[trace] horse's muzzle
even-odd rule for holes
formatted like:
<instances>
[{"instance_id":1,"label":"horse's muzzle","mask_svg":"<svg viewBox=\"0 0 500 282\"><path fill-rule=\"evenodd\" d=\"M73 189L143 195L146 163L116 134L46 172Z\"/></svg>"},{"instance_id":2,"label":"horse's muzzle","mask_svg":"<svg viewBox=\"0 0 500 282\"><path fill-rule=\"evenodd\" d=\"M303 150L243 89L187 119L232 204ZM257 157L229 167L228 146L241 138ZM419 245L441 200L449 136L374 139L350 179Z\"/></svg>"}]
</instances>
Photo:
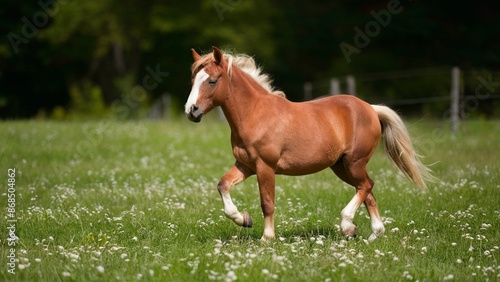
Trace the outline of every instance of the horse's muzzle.
<instances>
[{"instance_id":1,"label":"horse's muzzle","mask_svg":"<svg viewBox=\"0 0 500 282\"><path fill-rule=\"evenodd\" d=\"M199 109L199 107L195 105L192 105L188 114L187 115L187 116L189 120L198 123L196 122L200 122L203 115L203 113L201 109Z\"/></svg>"}]
</instances>

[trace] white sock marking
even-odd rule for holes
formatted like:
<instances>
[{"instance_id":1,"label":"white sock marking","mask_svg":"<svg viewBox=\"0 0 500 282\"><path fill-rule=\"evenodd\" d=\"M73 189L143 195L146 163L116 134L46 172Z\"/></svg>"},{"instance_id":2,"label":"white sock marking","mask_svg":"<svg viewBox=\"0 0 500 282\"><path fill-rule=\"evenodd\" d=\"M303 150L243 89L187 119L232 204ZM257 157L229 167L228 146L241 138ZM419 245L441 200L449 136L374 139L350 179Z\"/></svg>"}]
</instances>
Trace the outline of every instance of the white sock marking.
<instances>
[{"instance_id":1,"label":"white sock marking","mask_svg":"<svg viewBox=\"0 0 500 282\"><path fill-rule=\"evenodd\" d=\"M226 216L235 222L239 226L243 225L244 221L243 217L234 204L229 194L230 193L224 193L220 196L222 196L222 200L224 205L224 211Z\"/></svg>"}]
</instances>

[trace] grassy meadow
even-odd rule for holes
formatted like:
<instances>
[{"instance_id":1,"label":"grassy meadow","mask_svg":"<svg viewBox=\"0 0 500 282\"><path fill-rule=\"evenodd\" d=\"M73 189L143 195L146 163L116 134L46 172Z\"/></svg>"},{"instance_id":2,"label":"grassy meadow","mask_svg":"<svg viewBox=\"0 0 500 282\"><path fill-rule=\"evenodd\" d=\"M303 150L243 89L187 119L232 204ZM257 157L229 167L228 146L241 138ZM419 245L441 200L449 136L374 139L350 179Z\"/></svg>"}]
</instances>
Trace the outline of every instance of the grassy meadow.
<instances>
[{"instance_id":1,"label":"grassy meadow","mask_svg":"<svg viewBox=\"0 0 500 282\"><path fill-rule=\"evenodd\" d=\"M409 121L408 126L425 163L431 163L439 182L430 185L427 191L421 191L393 167L379 148L369 165L369 172L375 183L374 191L386 229L385 236L368 245L367 239L371 232L366 210L362 205L354 220L358 227L358 237L347 242L339 232L340 212L354 195L354 189L341 182L331 171L300 177L277 176L276 210L275 219L277 240L261 243L263 223L255 175L232 189L233 200L240 210L247 210L253 218L254 226L250 229L238 227L224 216L216 186L219 179L234 162L230 147L228 125L209 119L195 125L187 121L143 122L96 121L90 122L46 122L28 121L0 123L1 189L0 202L2 206L0 280L9 281L320 281L500 281L500 121L472 121L462 124L457 138L451 138L448 124L437 121ZM9 193L8 169L15 169L15 193ZM9 273L10 249L14 249L15 269ZM9 197L15 198L15 211L8 209ZM12 223L17 241L11 239ZM16 222L9 221L12 211Z\"/></svg>"}]
</instances>

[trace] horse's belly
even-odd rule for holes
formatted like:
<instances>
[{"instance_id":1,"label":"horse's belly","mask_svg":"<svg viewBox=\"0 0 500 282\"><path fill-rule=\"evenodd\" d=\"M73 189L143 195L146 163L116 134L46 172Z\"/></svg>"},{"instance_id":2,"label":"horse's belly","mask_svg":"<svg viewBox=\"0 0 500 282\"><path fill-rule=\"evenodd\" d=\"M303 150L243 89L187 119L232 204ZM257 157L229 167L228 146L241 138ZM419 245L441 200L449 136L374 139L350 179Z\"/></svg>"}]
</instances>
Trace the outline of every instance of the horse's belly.
<instances>
[{"instance_id":1,"label":"horse's belly","mask_svg":"<svg viewBox=\"0 0 500 282\"><path fill-rule=\"evenodd\" d=\"M276 174L293 175L303 175L315 173L320 171L326 168L330 167L337 161L338 157L334 156L318 155L320 156L307 156L303 155L298 158L292 157L284 157L279 160L276 169Z\"/></svg>"},{"instance_id":2,"label":"horse's belly","mask_svg":"<svg viewBox=\"0 0 500 282\"><path fill-rule=\"evenodd\" d=\"M330 166L334 164L330 165L317 165L304 167L296 166L291 167L287 167L281 168L283 167L278 167L276 171L276 174L288 175L293 176L303 175L312 174L320 171Z\"/></svg>"}]
</instances>

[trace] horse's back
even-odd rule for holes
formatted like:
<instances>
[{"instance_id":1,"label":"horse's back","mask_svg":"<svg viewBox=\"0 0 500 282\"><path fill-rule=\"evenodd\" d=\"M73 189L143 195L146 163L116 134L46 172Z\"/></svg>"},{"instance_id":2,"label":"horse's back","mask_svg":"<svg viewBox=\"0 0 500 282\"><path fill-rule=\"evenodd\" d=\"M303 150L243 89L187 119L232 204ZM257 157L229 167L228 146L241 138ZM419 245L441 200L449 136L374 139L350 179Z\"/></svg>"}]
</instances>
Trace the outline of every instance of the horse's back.
<instances>
[{"instance_id":1,"label":"horse's back","mask_svg":"<svg viewBox=\"0 0 500 282\"><path fill-rule=\"evenodd\" d=\"M361 112L365 111L365 113L370 111L374 112L371 105L355 96L342 94L340 95L336 95L324 97L306 102L304 103L309 103L315 105L331 109L341 109L346 110L357 113L361 111Z\"/></svg>"},{"instance_id":2,"label":"horse's back","mask_svg":"<svg viewBox=\"0 0 500 282\"><path fill-rule=\"evenodd\" d=\"M318 111L324 112L324 119L330 120L330 124L341 138L348 145L346 149L367 150L371 150L372 147L377 145L382 133L380 122L377 114L370 104L352 95L336 95L315 100L308 102Z\"/></svg>"},{"instance_id":3,"label":"horse's back","mask_svg":"<svg viewBox=\"0 0 500 282\"><path fill-rule=\"evenodd\" d=\"M379 124L378 116L370 104L352 95L336 95L321 98L316 100L308 101L303 104L308 104L311 108L311 111L319 112L326 115L337 122L341 122L354 129L359 126L372 128L376 129Z\"/></svg>"}]
</instances>

